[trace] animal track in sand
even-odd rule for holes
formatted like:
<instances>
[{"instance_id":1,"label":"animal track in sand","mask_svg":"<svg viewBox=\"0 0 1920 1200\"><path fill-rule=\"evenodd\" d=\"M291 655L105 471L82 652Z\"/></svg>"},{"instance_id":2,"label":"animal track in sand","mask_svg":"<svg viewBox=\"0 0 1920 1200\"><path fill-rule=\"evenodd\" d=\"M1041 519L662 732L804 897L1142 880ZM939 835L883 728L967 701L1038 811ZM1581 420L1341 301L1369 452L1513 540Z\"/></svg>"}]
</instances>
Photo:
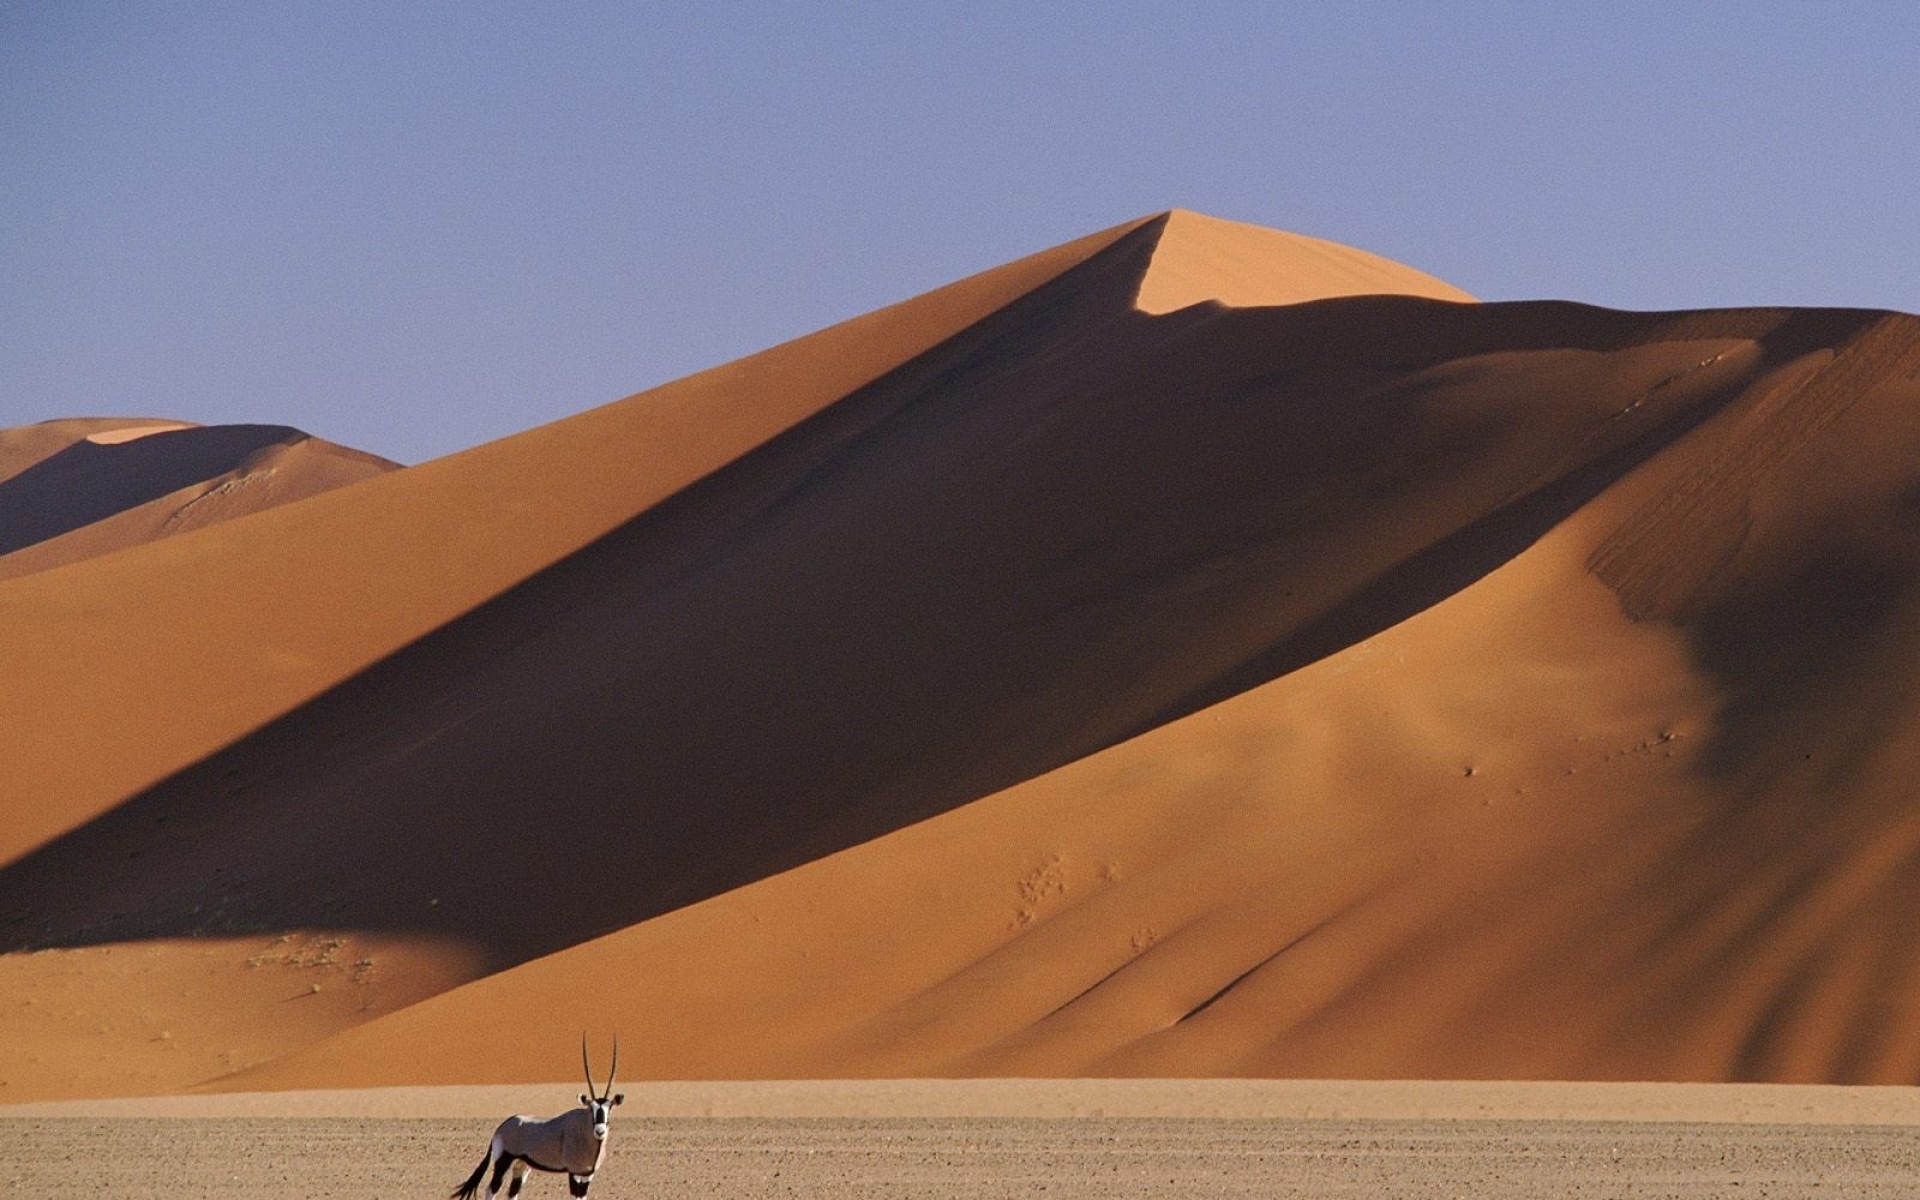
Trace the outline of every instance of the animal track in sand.
<instances>
[{"instance_id":1,"label":"animal track in sand","mask_svg":"<svg viewBox=\"0 0 1920 1200\"><path fill-rule=\"evenodd\" d=\"M1009 929L1023 928L1036 920L1041 909L1056 897L1064 897L1068 890L1065 861L1062 855L1054 854L1016 881L1018 903Z\"/></svg>"}]
</instances>

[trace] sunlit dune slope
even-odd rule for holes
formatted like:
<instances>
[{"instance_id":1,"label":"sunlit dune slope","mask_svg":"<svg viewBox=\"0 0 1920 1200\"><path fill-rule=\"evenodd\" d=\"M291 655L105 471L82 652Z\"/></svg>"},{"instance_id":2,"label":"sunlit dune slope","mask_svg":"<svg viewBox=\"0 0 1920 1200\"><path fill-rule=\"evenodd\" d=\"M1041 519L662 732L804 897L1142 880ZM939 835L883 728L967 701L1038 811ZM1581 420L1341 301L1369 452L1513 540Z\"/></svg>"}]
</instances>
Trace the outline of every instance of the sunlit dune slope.
<instances>
[{"instance_id":1,"label":"sunlit dune slope","mask_svg":"<svg viewBox=\"0 0 1920 1200\"><path fill-rule=\"evenodd\" d=\"M1500 379L1517 399L1495 429L1607 393L1620 420L1703 418L1587 496L1537 541L1483 520L1353 594L1347 608L1435 585L1437 603L1361 637L1286 675L934 819L472 984L233 1079L227 1087L545 1077L558 1050L525 1031L618 1025L640 1070L667 1077L937 1074L1258 1075L1743 1079L1909 1082L1920 1075L1919 962L1904 915L1920 903L1920 817L1913 805L1916 540L1910 522L1920 447L1920 321L1878 314L1749 312L1639 319L1550 306L1490 306L1468 320L1658 332L1683 339L1579 356L1579 374L1519 383L1520 353L1460 360L1403 375L1388 392L1483 416ZM1448 479L1472 478L1470 443L1426 432L1418 444L1450 447ZM1645 354L1667 359L1638 378L1606 373ZM1392 476L1393 439L1374 437L1379 470ZM1080 713L1114 704L1110 690L1077 696ZM1359 508L1393 515L1392 498L1371 489ZM1325 572L1299 551L1267 560Z\"/></svg>"},{"instance_id":2,"label":"sunlit dune slope","mask_svg":"<svg viewBox=\"0 0 1920 1200\"><path fill-rule=\"evenodd\" d=\"M86 861L140 852L140 865L20 930L32 942L288 927L416 929L473 943L502 966L668 910L1051 769L1208 701L1256 656L1322 653L1315 623L1348 610L1381 627L1423 598L1350 603L1373 574L1636 440L1702 398L1699 388L1677 385L1624 421L1612 396L1509 427L1495 419L1520 393L1462 417L1391 386L1403 356L1534 352L1478 307L1404 298L1347 301L1358 309L1189 309L1159 318L1130 303L1155 257L1157 228L1144 228L317 700L17 865L4 882L27 896ZM1358 339L1394 353L1333 385L1324 405L1276 405L1246 391L1274 369L1322 373ZM1700 357L1691 349L1597 368L1655 380ZM1455 439L1459 474L1406 469ZM612 872L645 877L611 895L565 885ZM1549 379L1583 366L1555 347L1537 364ZM1336 416L1341 395L1380 390L1353 418ZM516 888L501 888L483 865L515 858ZM1590 334L1611 346L1620 322L1601 314ZM519 901L521 887L549 893L537 907Z\"/></svg>"},{"instance_id":3,"label":"sunlit dune slope","mask_svg":"<svg viewBox=\"0 0 1920 1200\"><path fill-rule=\"evenodd\" d=\"M1129 269L1094 273L1104 303L1123 304L1167 262L1155 252L1170 218L1123 225L739 362L545 428L299 506L0 588L0 618L32 635L3 645L13 690L0 696L11 806L2 849L13 858L106 810L151 780L190 763L474 605L840 397L1121 240ZM130 970L170 997L205 993L209 954L228 967L273 964L281 973L227 979L229 994L307 983L303 972L362 962L379 937L277 938L265 944L147 943L150 962L47 959L73 1005L34 1011L19 1037L35 1044L96 1028L86 982L98 972L100 993L123 992ZM258 1037L229 1037L225 1026L146 1005L141 1021L116 1025L133 1055L102 1056L101 1079L78 1081L58 1063L40 1072L65 1087L164 1087L220 1066L252 1060L307 1035L287 1021L261 1026ZM358 1021L475 969L476 945L460 923L401 932L408 949L383 952L378 972L356 967L356 989L311 998L305 1010L330 1009L330 1021ZM238 923L219 897L234 876L217 873L201 881L208 894L163 919L202 939ZM1321 268L1281 256L1242 276L1239 286L1298 292L1293 276ZM1245 236L1245 228L1182 213L1188 243ZM251 852L271 861L300 861L309 851L302 841L268 838ZM108 902L155 915L137 882ZM50 909L28 901L9 916L20 929ZM223 775L213 790L227 795L242 785ZM11 959L0 968L32 973L35 964ZM157 1042L169 1052L157 1060L139 1052Z\"/></svg>"},{"instance_id":4,"label":"sunlit dune slope","mask_svg":"<svg viewBox=\"0 0 1920 1200\"><path fill-rule=\"evenodd\" d=\"M192 428L190 423L154 418L117 418L107 417L54 420L0 429L0 480L9 479L84 440L106 445L120 444L159 432Z\"/></svg>"},{"instance_id":5,"label":"sunlit dune slope","mask_svg":"<svg viewBox=\"0 0 1920 1200\"><path fill-rule=\"evenodd\" d=\"M0 862L8 861L203 757L523 579L855 388L953 334L1125 233L1130 225L1062 246L770 350L535 430L269 512L0 586L0 674L9 684L0 693Z\"/></svg>"},{"instance_id":6,"label":"sunlit dune slope","mask_svg":"<svg viewBox=\"0 0 1920 1200\"><path fill-rule=\"evenodd\" d=\"M742 424L666 484L599 503L604 529L566 553L463 568L408 613L423 626L335 685L36 850L0 871L0 932L1 987L63 979L60 1006L0 1019L1 1080L16 1097L162 1086L273 1087L552 1079L581 1027L622 1030L625 1071L649 1076L1071 1074L1907 1080L1920 1077L1919 958L1899 920L1920 884L1920 823L1910 803L1920 320L1870 312L1765 310L1633 315L1562 303L1460 304L1419 273L1180 212L1058 251L960 323L765 418L766 395L726 367L665 410L683 435ZM398 491L431 464L185 537L0 586L0 612L38 584L203 545L305 514L324 546L353 547L346 499L378 495L418 516L459 489ZM446 461L499 463L577 431L566 422ZM138 957L152 975L119 1009L100 999ZM1264 308L1316 270L1329 298ZM58 1065L24 1061L30 1039L61 1046Z\"/></svg>"},{"instance_id":7,"label":"sunlit dune slope","mask_svg":"<svg viewBox=\"0 0 1920 1200\"><path fill-rule=\"evenodd\" d=\"M1404 265L1352 247L1258 226L1222 220L1183 210L1175 210L1165 216L1152 261L1137 292L1134 306L1155 316L1209 300L1234 307L1285 305L1339 297L1386 294L1421 296L1440 300L1471 301L1475 298L1452 285Z\"/></svg>"},{"instance_id":8,"label":"sunlit dune slope","mask_svg":"<svg viewBox=\"0 0 1920 1200\"><path fill-rule=\"evenodd\" d=\"M0 431L0 581L205 527L373 477L398 467L391 461L319 440L293 428L253 425L204 427L164 421L99 418L56 421Z\"/></svg>"}]
</instances>

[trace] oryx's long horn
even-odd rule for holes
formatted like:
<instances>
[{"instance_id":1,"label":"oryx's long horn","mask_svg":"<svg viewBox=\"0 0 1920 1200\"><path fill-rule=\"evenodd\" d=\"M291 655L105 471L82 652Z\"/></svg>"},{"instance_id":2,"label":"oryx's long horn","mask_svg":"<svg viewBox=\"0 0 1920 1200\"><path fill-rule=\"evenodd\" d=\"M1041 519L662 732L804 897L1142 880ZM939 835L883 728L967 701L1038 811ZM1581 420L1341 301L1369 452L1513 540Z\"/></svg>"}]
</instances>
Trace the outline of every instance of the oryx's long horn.
<instances>
[{"instance_id":1,"label":"oryx's long horn","mask_svg":"<svg viewBox=\"0 0 1920 1200\"><path fill-rule=\"evenodd\" d=\"M616 1032L613 1041L612 1064L606 1086L605 1095L611 1096L617 1071L619 1047L618 1036Z\"/></svg>"},{"instance_id":2,"label":"oryx's long horn","mask_svg":"<svg viewBox=\"0 0 1920 1200\"><path fill-rule=\"evenodd\" d=\"M582 1039L582 1048L583 1068L590 1096L596 1095L591 1072L590 1060L588 1055L587 1036L583 1030Z\"/></svg>"}]
</instances>

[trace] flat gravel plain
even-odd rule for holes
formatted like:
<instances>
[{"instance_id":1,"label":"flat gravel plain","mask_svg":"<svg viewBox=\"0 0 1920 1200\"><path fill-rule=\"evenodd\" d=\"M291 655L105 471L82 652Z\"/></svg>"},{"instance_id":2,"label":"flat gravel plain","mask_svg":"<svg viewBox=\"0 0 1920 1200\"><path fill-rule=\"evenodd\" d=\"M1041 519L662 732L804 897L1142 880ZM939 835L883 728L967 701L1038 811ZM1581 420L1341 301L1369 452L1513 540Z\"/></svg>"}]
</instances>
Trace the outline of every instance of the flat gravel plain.
<instances>
[{"instance_id":1,"label":"flat gravel plain","mask_svg":"<svg viewBox=\"0 0 1920 1200\"><path fill-rule=\"evenodd\" d=\"M593 1198L958 1198L1296 1197L1341 1198L1672 1197L1912 1197L1920 1194L1920 1128L1895 1126L1726 1124L1616 1121L1140 1118L648 1118L617 1123L608 1159L592 1190ZM0 1117L0 1186L6 1194L39 1197L294 1197L445 1196L478 1162L494 1122L472 1119ZM530 1200L568 1195L562 1177L534 1175L522 1195Z\"/></svg>"}]
</instances>

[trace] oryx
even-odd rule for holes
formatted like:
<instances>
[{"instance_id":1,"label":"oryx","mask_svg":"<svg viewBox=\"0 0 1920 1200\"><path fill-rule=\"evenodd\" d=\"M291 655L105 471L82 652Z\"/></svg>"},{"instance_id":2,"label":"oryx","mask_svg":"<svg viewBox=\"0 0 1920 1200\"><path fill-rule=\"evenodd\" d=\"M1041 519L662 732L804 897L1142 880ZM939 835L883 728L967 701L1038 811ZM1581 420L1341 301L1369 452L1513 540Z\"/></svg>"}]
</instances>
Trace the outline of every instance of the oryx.
<instances>
[{"instance_id":1,"label":"oryx","mask_svg":"<svg viewBox=\"0 0 1920 1200\"><path fill-rule=\"evenodd\" d=\"M545 1121L522 1115L508 1117L497 1127L484 1158L471 1176L451 1193L453 1200L473 1200L485 1175L492 1169L486 1200L494 1200L510 1171L509 1198L517 1197L529 1170L568 1174L571 1196L585 1197L605 1154L610 1108L623 1102L624 1095L611 1092L618 1064L618 1038L614 1038L612 1064L604 1091L595 1092L586 1039L583 1032L582 1055L588 1092L580 1096L581 1106Z\"/></svg>"}]
</instances>

